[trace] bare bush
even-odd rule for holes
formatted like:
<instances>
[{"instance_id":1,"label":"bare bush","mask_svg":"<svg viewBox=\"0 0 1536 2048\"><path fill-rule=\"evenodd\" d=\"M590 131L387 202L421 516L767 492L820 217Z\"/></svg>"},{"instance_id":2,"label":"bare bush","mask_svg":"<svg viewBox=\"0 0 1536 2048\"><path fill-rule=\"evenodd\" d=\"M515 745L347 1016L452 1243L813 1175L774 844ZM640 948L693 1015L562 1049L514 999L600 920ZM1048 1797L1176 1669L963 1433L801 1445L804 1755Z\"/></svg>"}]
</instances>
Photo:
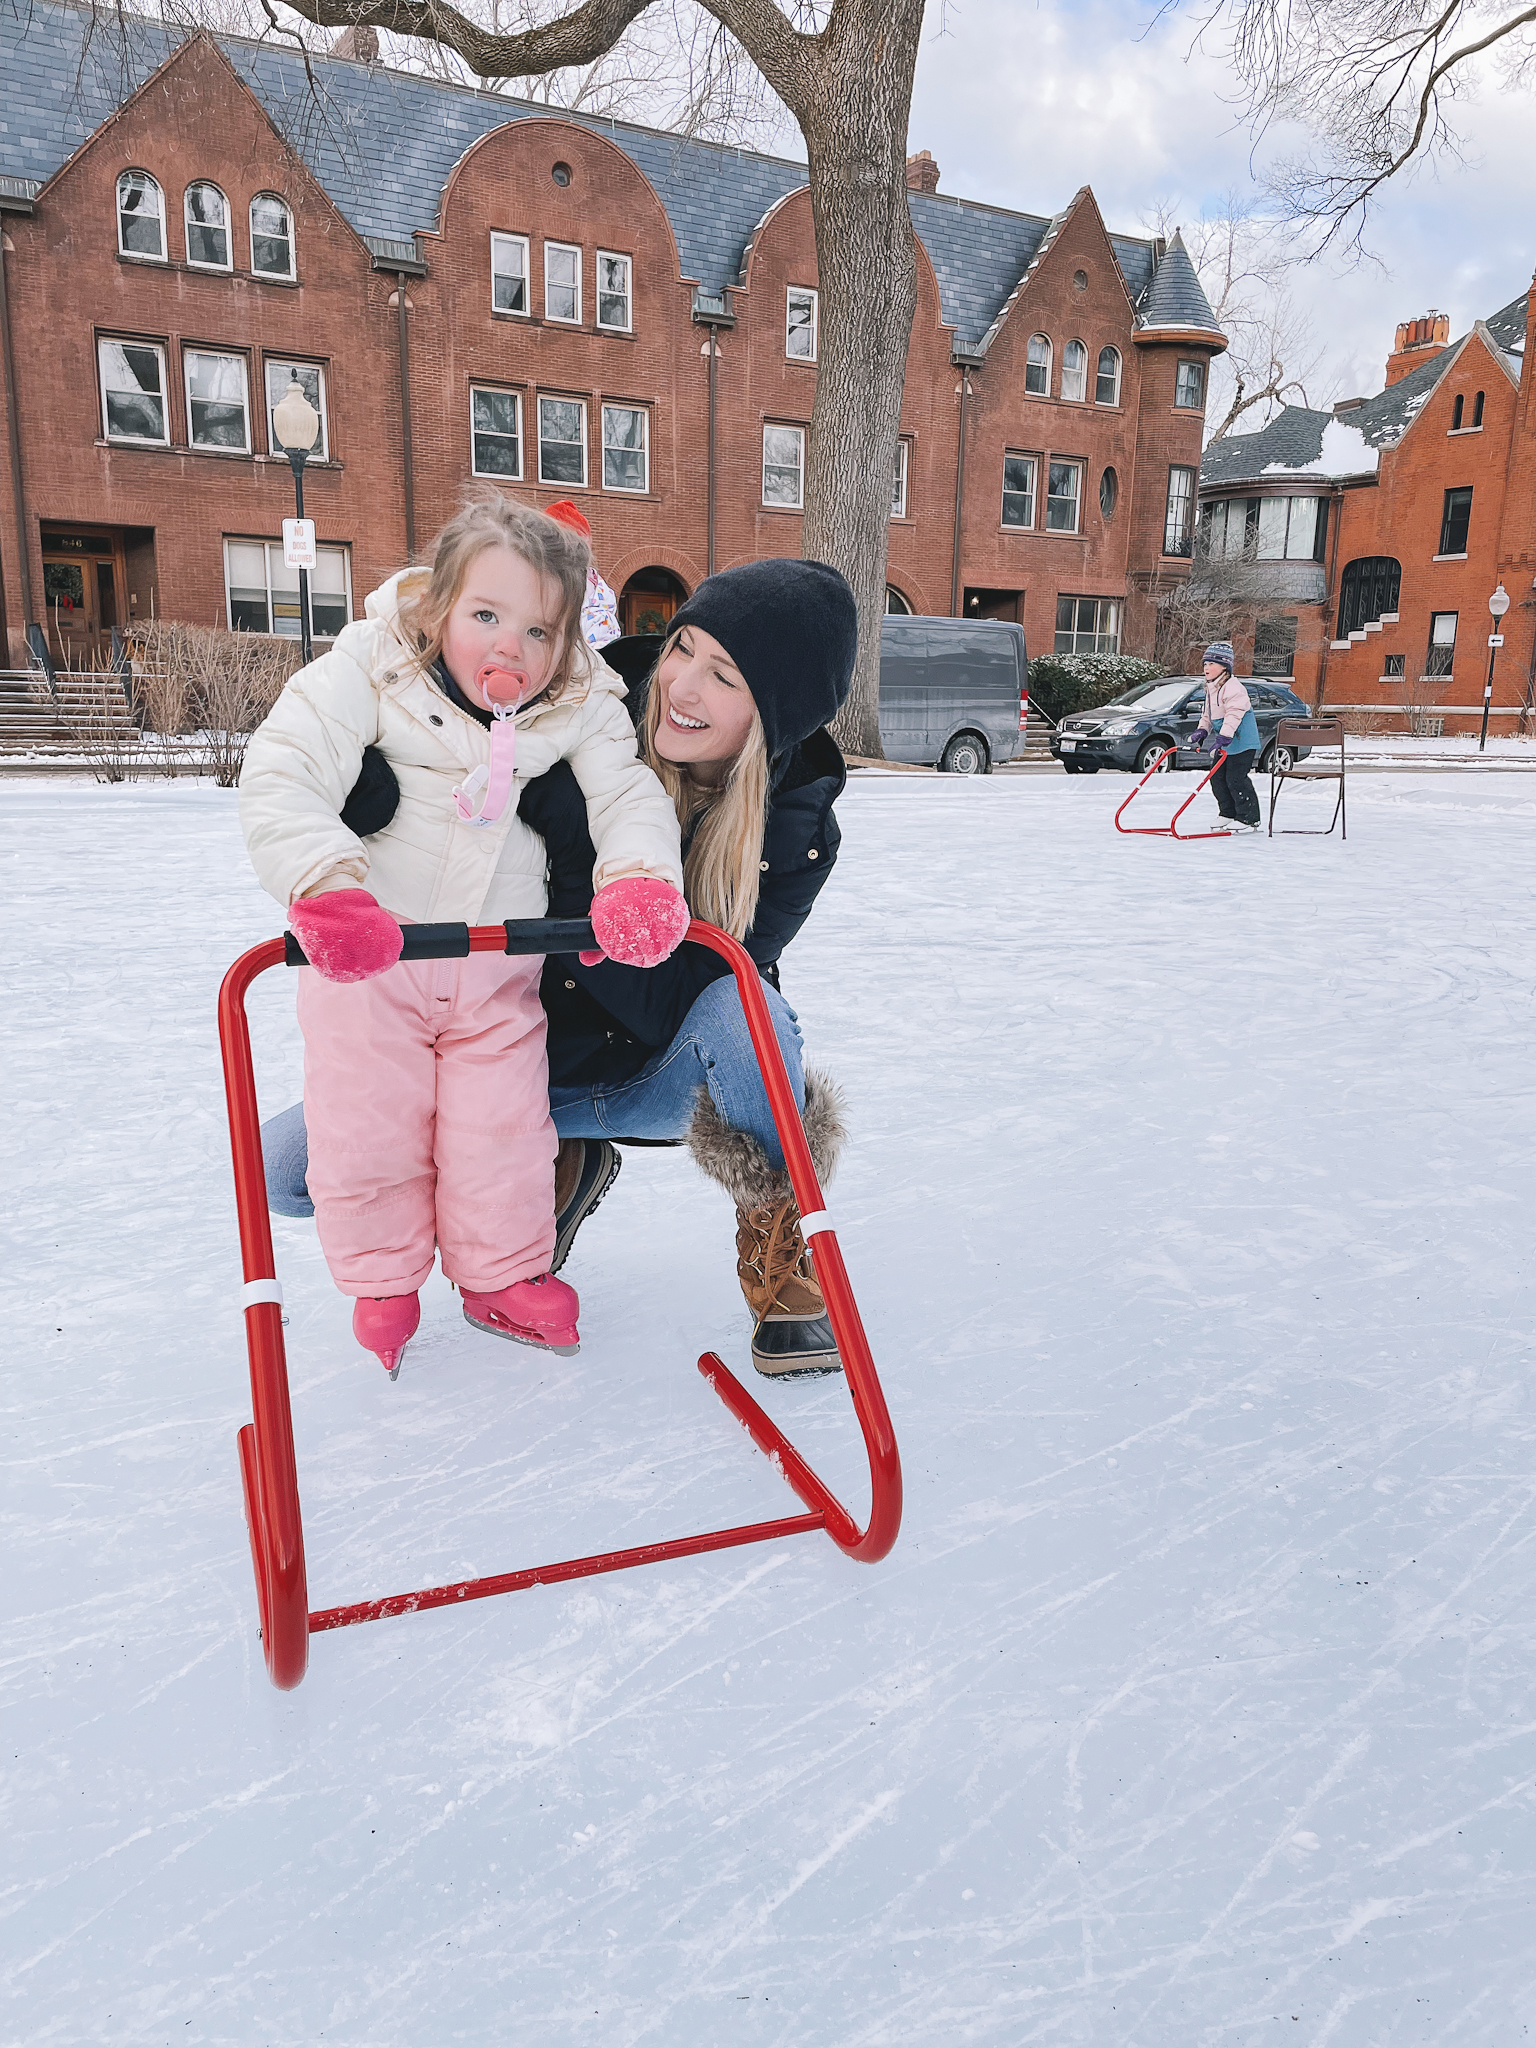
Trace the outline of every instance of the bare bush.
<instances>
[{"instance_id":1,"label":"bare bush","mask_svg":"<svg viewBox=\"0 0 1536 2048\"><path fill-rule=\"evenodd\" d=\"M70 746L86 760L96 781L112 785L136 778L140 765L140 736L132 716L122 681L114 671L60 674L57 684L57 715Z\"/></svg>"},{"instance_id":2,"label":"bare bush","mask_svg":"<svg viewBox=\"0 0 1536 2048\"><path fill-rule=\"evenodd\" d=\"M135 674L146 728L161 736L161 757L174 774L176 749L167 743L184 736L221 788L237 783L248 740L303 660L298 642L278 636L242 633L160 620L134 630Z\"/></svg>"}]
</instances>

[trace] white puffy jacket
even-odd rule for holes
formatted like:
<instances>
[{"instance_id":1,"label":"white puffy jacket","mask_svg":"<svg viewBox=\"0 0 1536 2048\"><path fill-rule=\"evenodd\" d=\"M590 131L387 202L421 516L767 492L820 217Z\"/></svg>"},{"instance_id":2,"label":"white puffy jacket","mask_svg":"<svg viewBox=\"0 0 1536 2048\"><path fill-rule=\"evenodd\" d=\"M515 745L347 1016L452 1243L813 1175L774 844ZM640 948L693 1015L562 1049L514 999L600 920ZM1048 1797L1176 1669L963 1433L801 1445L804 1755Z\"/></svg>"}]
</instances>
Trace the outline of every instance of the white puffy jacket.
<instances>
[{"instance_id":1,"label":"white puffy jacket","mask_svg":"<svg viewBox=\"0 0 1536 2048\"><path fill-rule=\"evenodd\" d=\"M577 691L555 706L539 699L516 714L516 784L499 821L489 825L461 823L451 792L477 764L489 766L490 734L421 671L400 636L396 613L402 587L427 571L404 570L367 598L364 618L345 628L330 651L294 675L249 745L240 782L240 818L251 858L262 886L285 907L299 897L330 888L365 887L392 913L406 921L483 923L543 915L547 904L545 845L515 814L520 787L562 759L568 760L587 800L589 829L596 850L595 889L625 874L645 873L682 888L679 827L672 801L639 756L622 680L581 642L575 652ZM365 842L343 825L339 813L358 776L365 746L381 750L399 782L400 801L392 822Z\"/></svg>"}]
</instances>

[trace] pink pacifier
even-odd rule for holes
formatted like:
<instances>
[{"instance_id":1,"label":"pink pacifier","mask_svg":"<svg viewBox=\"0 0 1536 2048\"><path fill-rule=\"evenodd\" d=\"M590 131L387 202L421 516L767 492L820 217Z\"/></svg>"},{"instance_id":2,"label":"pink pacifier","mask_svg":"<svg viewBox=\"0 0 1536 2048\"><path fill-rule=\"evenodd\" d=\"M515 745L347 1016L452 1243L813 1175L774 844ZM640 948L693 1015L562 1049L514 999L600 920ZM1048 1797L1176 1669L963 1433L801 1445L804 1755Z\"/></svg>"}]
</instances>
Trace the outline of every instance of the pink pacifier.
<instances>
[{"instance_id":1,"label":"pink pacifier","mask_svg":"<svg viewBox=\"0 0 1536 2048\"><path fill-rule=\"evenodd\" d=\"M493 713L490 766L478 765L453 792L459 821L479 825L494 823L502 816L513 785L515 766L515 740L514 713L533 689L528 674L493 661L484 664L476 675L476 688Z\"/></svg>"}]
</instances>

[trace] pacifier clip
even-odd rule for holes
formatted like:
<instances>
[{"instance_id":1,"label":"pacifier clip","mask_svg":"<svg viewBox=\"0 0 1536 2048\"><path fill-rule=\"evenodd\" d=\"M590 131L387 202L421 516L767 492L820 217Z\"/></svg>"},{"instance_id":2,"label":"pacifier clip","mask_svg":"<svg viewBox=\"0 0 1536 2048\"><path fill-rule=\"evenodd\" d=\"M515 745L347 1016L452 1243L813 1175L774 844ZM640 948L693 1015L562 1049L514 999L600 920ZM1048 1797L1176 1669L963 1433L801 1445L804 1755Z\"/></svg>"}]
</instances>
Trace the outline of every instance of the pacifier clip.
<instances>
[{"instance_id":1,"label":"pacifier clip","mask_svg":"<svg viewBox=\"0 0 1536 2048\"><path fill-rule=\"evenodd\" d=\"M528 689L528 677L493 663L482 666L475 683L487 700L493 717L490 739L490 765L478 764L453 791L459 821L474 825L488 825L501 819L514 783L516 752L514 715Z\"/></svg>"}]
</instances>

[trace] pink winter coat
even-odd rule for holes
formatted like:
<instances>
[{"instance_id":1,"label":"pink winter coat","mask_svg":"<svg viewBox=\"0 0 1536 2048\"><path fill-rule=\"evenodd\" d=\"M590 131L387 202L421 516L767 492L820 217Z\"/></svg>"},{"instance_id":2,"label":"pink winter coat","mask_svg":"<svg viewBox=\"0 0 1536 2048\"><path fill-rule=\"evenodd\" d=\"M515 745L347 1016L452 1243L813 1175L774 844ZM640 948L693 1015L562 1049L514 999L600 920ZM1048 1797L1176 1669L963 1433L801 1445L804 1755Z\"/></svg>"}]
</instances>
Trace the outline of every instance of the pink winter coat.
<instances>
[{"instance_id":1,"label":"pink winter coat","mask_svg":"<svg viewBox=\"0 0 1536 2048\"><path fill-rule=\"evenodd\" d=\"M1252 709L1250 696L1242 682L1229 675L1221 683L1206 683L1204 721L1206 729L1213 735L1230 741L1237 733L1244 717Z\"/></svg>"}]
</instances>

